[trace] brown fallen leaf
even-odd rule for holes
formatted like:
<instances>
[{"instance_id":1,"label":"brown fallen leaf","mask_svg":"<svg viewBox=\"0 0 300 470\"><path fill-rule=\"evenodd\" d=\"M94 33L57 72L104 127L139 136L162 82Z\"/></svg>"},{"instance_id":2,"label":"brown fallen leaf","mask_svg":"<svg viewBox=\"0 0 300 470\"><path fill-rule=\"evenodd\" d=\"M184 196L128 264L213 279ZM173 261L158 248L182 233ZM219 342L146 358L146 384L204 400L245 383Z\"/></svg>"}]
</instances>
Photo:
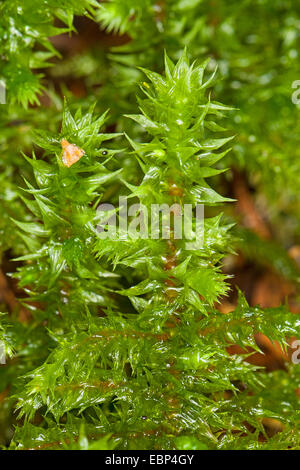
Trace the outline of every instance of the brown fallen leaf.
<instances>
[{"instance_id":1,"label":"brown fallen leaf","mask_svg":"<svg viewBox=\"0 0 300 470\"><path fill-rule=\"evenodd\" d=\"M85 153L82 149L75 145L70 143L65 139L61 139L61 144L63 151L62 157L62 161L65 166L70 167L74 164L80 160Z\"/></svg>"}]
</instances>

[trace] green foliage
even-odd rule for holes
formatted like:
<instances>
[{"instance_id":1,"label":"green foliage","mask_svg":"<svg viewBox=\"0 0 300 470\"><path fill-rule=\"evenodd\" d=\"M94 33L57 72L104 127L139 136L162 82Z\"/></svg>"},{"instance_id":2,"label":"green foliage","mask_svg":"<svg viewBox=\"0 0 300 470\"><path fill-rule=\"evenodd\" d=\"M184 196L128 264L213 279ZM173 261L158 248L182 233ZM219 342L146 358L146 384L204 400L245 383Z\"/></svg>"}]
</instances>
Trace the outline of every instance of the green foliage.
<instances>
[{"instance_id":1,"label":"green foliage","mask_svg":"<svg viewBox=\"0 0 300 470\"><path fill-rule=\"evenodd\" d=\"M133 67L145 66L160 73L163 65L161 60L163 49L167 50L172 59L177 59L186 45L191 57L212 57L211 66L219 65L223 79L215 86L220 100L235 104L239 111L232 116L231 126L238 134L232 155L234 164L245 166L258 177L260 171L260 183L264 186L263 190L282 197L282 204L287 204L286 185L284 197L280 194L288 179L292 197L296 197L296 167L299 159L295 158L295 152L299 115L297 108L292 102L291 97L293 91L292 84L300 74L298 57L299 41L298 21L300 10L300 6L291 0L255 0L251 2L243 0L237 4L234 0L220 0L215 4L208 0L198 0L192 1L178 0L159 2L149 0L125 2L113 0L104 3L97 13L97 19L110 30L115 29L128 34L133 40L111 51L112 73L108 80L118 86L113 77L128 77L128 81L124 80L122 93L133 94L136 89L136 81L130 80Z\"/></svg>"},{"instance_id":2,"label":"green foliage","mask_svg":"<svg viewBox=\"0 0 300 470\"><path fill-rule=\"evenodd\" d=\"M117 277L98 266L93 256L93 240L96 235L97 215L93 204L102 198L104 191L104 185L116 178L120 171L110 171L105 167L118 151L107 148L106 141L114 137L114 134L98 134L105 121L105 114L98 118L93 118L93 108L83 116L79 108L73 118L68 108L64 107L63 122L60 134L55 136L45 132L37 132L36 142L44 148L45 156L51 152L52 157L48 161L36 159L34 153L32 159L26 158L31 165L37 182L37 188L26 181L27 186L21 193L22 200L32 214L32 221L28 222L15 221L16 226L21 230L20 235L27 245L30 252L17 260L29 262L21 267L17 276L20 280L20 287L31 286L30 295L31 302L50 302L49 309L40 314L45 318L55 322L58 314L68 321L78 321L78 306L82 304L82 314L90 303L102 304L106 296L102 290L104 286L97 284L100 278L108 279ZM85 153L78 163L68 169L62 162L61 141L63 139L72 139L72 144L83 148Z\"/></svg>"},{"instance_id":3,"label":"green foliage","mask_svg":"<svg viewBox=\"0 0 300 470\"><path fill-rule=\"evenodd\" d=\"M5 83L7 87L7 93L9 102L22 104L25 108L30 104L38 103L37 95L45 88L41 83L42 73L32 73L36 69L40 70L52 64L48 61L55 56L59 55L48 38L62 33L74 31L73 22L74 15L90 15L98 4L97 0L84 0L80 3L74 0L25 0L0 0L0 27L1 73L0 77ZM62 27L54 26L54 19L58 19L66 26Z\"/></svg>"},{"instance_id":4,"label":"green foliage","mask_svg":"<svg viewBox=\"0 0 300 470\"><path fill-rule=\"evenodd\" d=\"M225 316L214 309L214 303L227 292L226 278L220 271L220 262L228 249L228 229L220 216L205 219L206 241L190 250L185 237L181 240L174 238L174 228L170 222L171 239L109 239L97 234L95 227L98 220L95 203L106 195L103 187L119 176L117 151L102 144L114 135L98 133L106 117L94 118L91 110L83 116L80 110L73 116L65 106L61 133L57 136L38 132L37 141L44 149L48 159L30 159L37 185L27 184L22 199L33 214L32 222L15 221L28 245L28 254L22 257L24 264L18 271L21 286L30 286L27 304L32 305L35 329L48 325L41 338L43 347L50 350L49 356L21 378L15 396L20 417L25 417L25 424L17 428L11 448L67 448L174 449L259 448L258 435L266 436L261 419L268 417L284 421L286 435L294 430L298 419L295 413L295 377L285 373L285 413L281 411L279 398L274 402L272 377L245 361L250 353L247 347L257 350L254 334L259 331L278 341L285 347L286 337L299 335L300 321L283 308L264 311L249 307L242 295L237 310ZM229 109L208 98L207 91L212 79L205 74L206 63L190 65L185 52L176 65L165 55L165 76L144 70L150 82L143 85L145 98L139 100L141 114L129 117L147 130L149 137L146 142L135 142L128 137L133 150L131 158L137 158L143 174L139 186L130 184L122 177L127 200L137 199L148 208L154 203L202 203L207 207L227 201L208 185L206 178L215 174L214 165L227 153L219 149L232 139L217 122ZM86 152L79 162L68 168L62 164L60 144L61 138L67 138ZM228 346L240 344L246 351L241 355L229 355ZM31 422L38 413L40 425Z\"/></svg>"},{"instance_id":5,"label":"green foliage","mask_svg":"<svg viewBox=\"0 0 300 470\"><path fill-rule=\"evenodd\" d=\"M122 2L112 0L104 3L97 13L97 19L110 30L115 29L130 36L131 41L121 46L112 48L106 68L108 72L103 75L104 90L99 92L102 100L111 95L118 96L114 118L120 128L128 132L128 125L120 116L121 112L128 113L129 106L135 114L136 108L134 96L142 76L136 71L136 67L146 67L159 73L163 70L162 53L165 48L172 60L177 59L186 45L191 58L212 58L209 67L219 66L222 79L214 86L218 99L235 106L238 110L229 117L228 126L237 134L232 151L224 161L223 168L230 167L245 169L252 186L256 188L265 208L267 217L276 227L277 242L285 247L295 242L295 233L299 233L299 193L298 188L299 160L297 139L299 134L299 109L292 101L293 83L300 76L299 61L299 21L300 7L298 2L277 0L234 1L220 0L213 2L209 0L197 0L193 1L177 0L163 2L151 1ZM279 265L281 261L274 254L272 263ZM247 248L247 237L241 246Z\"/></svg>"},{"instance_id":6,"label":"green foliage","mask_svg":"<svg viewBox=\"0 0 300 470\"><path fill-rule=\"evenodd\" d=\"M7 330L9 328L9 324L7 324L7 320L4 324L3 318L3 314L1 314L0 319L1 317L0 330L0 357L1 361L6 361L6 358L10 357L13 355L13 351L12 342L10 339L9 334Z\"/></svg>"}]
</instances>

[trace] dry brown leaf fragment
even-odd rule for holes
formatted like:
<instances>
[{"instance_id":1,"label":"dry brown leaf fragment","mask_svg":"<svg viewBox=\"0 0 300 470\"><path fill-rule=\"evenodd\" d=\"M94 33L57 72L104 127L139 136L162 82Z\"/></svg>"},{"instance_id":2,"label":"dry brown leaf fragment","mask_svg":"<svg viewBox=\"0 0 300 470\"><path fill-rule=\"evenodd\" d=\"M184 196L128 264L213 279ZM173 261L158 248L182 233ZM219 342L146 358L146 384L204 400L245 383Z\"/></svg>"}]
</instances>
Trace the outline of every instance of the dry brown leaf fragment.
<instances>
[{"instance_id":1,"label":"dry brown leaf fragment","mask_svg":"<svg viewBox=\"0 0 300 470\"><path fill-rule=\"evenodd\" d=\"M81 148L73 144L69 143L66 139L62 139L61 141L61 145L63 150L62 159L63 164L69 168L70 167L82 158L82 156L86 153Z\"/></svg>"}]
</instances>

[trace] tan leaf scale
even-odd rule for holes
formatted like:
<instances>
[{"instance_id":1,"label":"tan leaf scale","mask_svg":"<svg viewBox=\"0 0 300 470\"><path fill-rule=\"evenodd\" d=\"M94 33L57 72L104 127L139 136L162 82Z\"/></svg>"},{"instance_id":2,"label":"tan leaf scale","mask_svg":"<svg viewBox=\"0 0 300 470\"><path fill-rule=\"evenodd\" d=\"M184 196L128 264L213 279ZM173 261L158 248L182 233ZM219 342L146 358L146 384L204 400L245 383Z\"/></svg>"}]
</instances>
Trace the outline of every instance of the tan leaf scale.
<instances>
[{"instance_id":1,"label":"tan leaf scale","mask_svg":"<svg viewBox=\"0 0 300 470\"><path fill-rule=\"evenodd\" d=\"M73 144L69 143L66 139L61 139L61 144L63 151L62 157L62 161L65 166L70 167L74 164L81 159L81 157L85 154L84 150Z\"/></svg>"}]
</instances>

